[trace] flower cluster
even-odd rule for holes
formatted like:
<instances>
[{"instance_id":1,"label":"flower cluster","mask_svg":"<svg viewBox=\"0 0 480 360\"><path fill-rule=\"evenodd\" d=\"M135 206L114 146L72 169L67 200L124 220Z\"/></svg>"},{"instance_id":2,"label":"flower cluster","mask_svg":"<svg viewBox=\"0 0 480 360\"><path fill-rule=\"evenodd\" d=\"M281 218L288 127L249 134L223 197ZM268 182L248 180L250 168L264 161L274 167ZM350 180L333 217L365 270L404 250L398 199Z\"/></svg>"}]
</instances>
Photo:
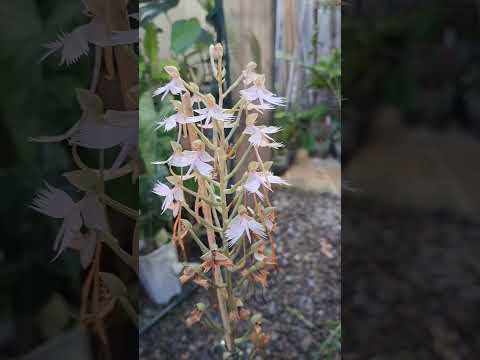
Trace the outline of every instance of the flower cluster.
<instances>
[{"instance_id":1,"label":"flower cluster","mask_svg":"<svg viewBox=\"0 0 480 360\"><path fill-rule=\"evenodd\" d=\"M114 2L102 0L83 0L84 14L90 18L90 23L78 27L71 32L59 35L57 40L44 45L48 50L40 62L56 51L61 51L61 64L75 64L81 56L89 54L90 44L95 46L95 59L90 89L76 89L76 97L82 112L81 119L62 135L34 137L31 141L49 143L67 142L70 147L73 160L78 169L63 174L73 188L83 196L77 202L63 190L46 183L33 200L31 208L45 215L62 221L54 243L55 259L67 249L73 249L79 252L80 263L87 273L82 289L80 318L84 325L91 325L104 346L107 355L110 351L104 320L118 302L130 317L133 323L137 325L136 311L127 298L127 290L121 279L112 273L102 272L101 257L102 248L106 245L134 272L138 272L135 250L138 246L137 230L132 240L132 253L127 253L120 245L120 241L113 236L107 213L107 207L135 221L138 217L138 210L132 209L109 197L104 191L106 182L130 174L134 183L140 174L140 161L138 151L138 101L135 95L138 90L138 81L134 82L128 72L137 73L137 67L117 69L113 65L136 56L131 45L138 41L138 29L115 31L110 29L123 28L128 21L125 1ZM97 88L102 76L109 79L117 76L123 86L120 92L124 110L105 109L104 104ZM98 167L87 166L82 160L78 151L79 147L91 152L98 152ZM117 155L112 164L105 164L104 150L118 148ZM138 14L132 14L128 17L138 18ZM172 195L176 200L178 195Z\"/></svg>"},{"instance_id":2,"label":"flower cluster","mask_svg":"<svg viewBox=\"0 0 480 360\"><path fill-rule=\"evenodd\" d=\"M172 142L173 153L169 158L154 163L167 165L171 174L168 178L170 185L158 182L152 191L163 198L162 211L171 210L175 219L172 238L183 249L183 241L188 236L196 242L203 252L201 266L186 265L181 279L182 283L192 281L205 288L212 287L217 293L217 298L222 324L217 324L209 314L210 309L203 304L194 309L187 320L189 326L197 322L223 331L227 354L238 352L237 344L251 339L260 351L270 339L261 332L259 321L253 321L246 334L239 338L234 338L237 322L250 319L251 315L241 299L247 288L256 284L266 287L268 274L276 265L275 245L272 236L275 229L275 212L269 200L269 194L275 184L288 185L283 179L272 174L270 170L272 163L262 159L259 149L263 147L276 148L283 146L272 137L281 129L273 126L259 125L258 117L265 111L284 105L285 100L265 88L265 75L255 73L256 64L251 62L231 86L225 90L222 44L210 46L210 60L214 76L218 84L218 100L211 94L203 94L197 85L183 80L178 70L172 66L166 66L165 70L172 80L153 92L153 96L160 96L163 101L169 93L176 113L159 121L157 129L165 131L178 130L177 142ZM243 84L244 88L239 91L240 99L230 109L223 106L225 98L233 89ZM205 228L207 236L206 243L196 234L190 220ZM186 186L185 181L193 178L196 183L195 191ZM188 203L185 193L193 196L194 200ZM235 167L229 168L231 159L235 159ZM184 229L177 224L189 224ZM265 248L268 240L270 248Z\"/></svg>"}]
</instances>

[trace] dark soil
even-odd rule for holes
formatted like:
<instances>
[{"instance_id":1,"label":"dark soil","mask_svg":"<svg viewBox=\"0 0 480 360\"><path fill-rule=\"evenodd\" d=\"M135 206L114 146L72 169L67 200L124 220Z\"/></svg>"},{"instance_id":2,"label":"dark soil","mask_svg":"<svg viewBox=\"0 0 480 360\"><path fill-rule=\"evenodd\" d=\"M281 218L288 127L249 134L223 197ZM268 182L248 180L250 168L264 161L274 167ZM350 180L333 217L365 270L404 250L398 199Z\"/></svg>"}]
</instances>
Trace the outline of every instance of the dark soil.
<instances>
[{"instance_id":1,"label":"dark soil","mask_svg":"<svg viewBox=\"0 0 480 360\"><path fill-rule=\"evenodd\" d=\"M275 193L273 201L278 210L278 230L276 238L279 255L279 272L272 273L265 293L259 288L246 305L254 312L261 312L265 319L263 327L265 332L271 336L271 341L262 359L340 359L340 334L341 280L340 275L341 255L340 232L340 199L332 195L308 193L292 190L280 190ZM215 348L220 339L218 335L207 330L200 325L187 328L183 321L197 302L208 302L208 295L205 290L199 289L172 310L154 326L140 336L139 359L145 360L162 359L221 359L221 355ZM152 316L159 311L144 301L142 308L144 319ZM331 245L331 254L327 251L321 251L321 243Z\"/></svg>"}]
</instances>

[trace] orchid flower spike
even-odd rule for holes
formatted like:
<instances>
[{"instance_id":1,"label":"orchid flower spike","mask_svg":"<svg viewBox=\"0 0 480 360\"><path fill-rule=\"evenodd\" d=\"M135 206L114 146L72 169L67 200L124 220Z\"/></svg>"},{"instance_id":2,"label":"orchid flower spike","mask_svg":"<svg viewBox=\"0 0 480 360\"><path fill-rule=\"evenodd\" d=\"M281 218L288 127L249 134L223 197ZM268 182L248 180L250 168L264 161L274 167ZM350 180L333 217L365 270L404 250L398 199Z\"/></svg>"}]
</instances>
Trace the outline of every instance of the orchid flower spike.
<instances>
[{"instance_id":1,"label":"orchid flower spike","mask_svg":"<svg viewBox=\"0 0 480 360\"><path fill-rule=\"evenodd\" d=\"M266 238L265 227L259 223L249 216L245 207L241 205L238 210L239 214L233 219L228 228L226 234L227 238L229 242L229 246L233 246L245 233L250 243L251 241L252 233L262 238Z\"/></svg>"},{"instance_id":2,"label":"orchid flower spike","mask_svg":"<svg viewBox=\"0 0 480 360\"><path fill-rule=\"evenodd\" d=\"M282 130L278 127L274 126L256 126L255 121L258 115L257 113L248 115L246 122L246 127L244 131L244 134L250 135L248 141L253 145L257 147L269 147L277 149L283 146L283 144L274 141L274 139L267 134L272 134Z\"/></svg>"},{"instance_id":3,"label":"orchid flower spike","mask_svg":"<svg viewBox=\"0 0 480 360\"><path fill-rule=\"evenodd\" d=\"M273 93L269 91L265 88L265 75L258 75L253 82L254 84L250 87L246 89L240 91L241 97L250 102L258 101L261 108L267 109L267 107L276 106L285 106L285 99L277 96ZM266 108L265 106L265 102L268 103Z\"/></svg>"},{"instance_id":4,"label":"orchid flower spike","mask_svg":"<svg viewBox=\"0 0 480 360\"><path fill-rule=\"evenodd\" d=\"M206 120L202 128L213 128L212 119L219 121L226 122L228 126L228 124L234 117L234 115L226 113L226 111L216 104L215 98L210 93L206 97L205 102L206 108L199 109L193 110L199 115L191 117L191 122L201 121Z\"/></svg>"},{"instance_id":5,"label":"orchid flower spike","mask_svg":"<svg viewBox=\"0 0 480 360\"><path fill-rule=\"evenodd\" d=\"M165 85L157 89L153 93L153 97L157 96L162 95L161 100L165 100L164 99L169 92L173 95L178 95L183 92L187 91L184 85L183 81L180 76L180 74L177 68L173 66L165 66L164 69L171 77L171 81Z\"/></svg>"},{"instance_id":6,"label":"orchid flower spike","mask_svg":"<svg viewBox=\"0 0 480 360\"><path fill-rule=\"evenodd\" d=\"M184 200L184 196L183 191L179 185L176 185L172 188L170 188L166 185L160 182L157 182L152 191L154 193L160 196L165 197L164 201L162 205L162 214L168 209L172 210L174 218L176 217L179 211L181 204Z\"/></svg>"},{"instance_id":7,"label":"orchid flower spike","mask_svg":"<svg viewBox=\"0 0 480 360\"><path fill-rule=\"evenodd\" d=\"M248 169L249 170L247 179L244 188L250 193L255 194L261 199L263 199L263 195L260 191L260 187L262 186L271 191L272 191L270 184L274 184L289 185L289 183L278 176L273 175L271 172L256 171L260 165L256 162L250 162Z\"/></svg>"}]
</instances>

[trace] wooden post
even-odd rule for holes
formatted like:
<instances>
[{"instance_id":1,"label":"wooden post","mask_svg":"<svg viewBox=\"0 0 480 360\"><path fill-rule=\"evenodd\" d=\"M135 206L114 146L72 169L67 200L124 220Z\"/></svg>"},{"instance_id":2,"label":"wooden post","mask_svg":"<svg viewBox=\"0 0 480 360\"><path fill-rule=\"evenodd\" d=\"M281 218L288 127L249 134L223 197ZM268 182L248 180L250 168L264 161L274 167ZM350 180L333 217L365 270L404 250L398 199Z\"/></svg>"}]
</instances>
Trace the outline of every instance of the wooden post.
<instances>
[{"instance_id":1,"label":"wooden post","mask_svg":"<svg viewBox=\"0 0 480 360\"><path fill-rule=\"evenodd\" d=\"M240 1L234 0L224 0L224 8L226 29L229 45L229 55L231 79L234 81L245 67L248 62L255 61L258 65L257 71L266 75L266 87L275 92L273 88L275 35L275 0L244 0ZM266 124L270 123L272 118L272 111L266 111L259 122ZM268 161L271 157L271 153L270 149L262 149L261 154L264 160ZM237 154L237 160L246 149L245 145L239 148ZM238 89L233 92L234 103L239 96ZM235 176L236 180L245 170L245 168L239 170ZM252 161L256 158L252 152ZM239 130L237 135L241 133L241 127Z\"/></svg>"}]
</instances>

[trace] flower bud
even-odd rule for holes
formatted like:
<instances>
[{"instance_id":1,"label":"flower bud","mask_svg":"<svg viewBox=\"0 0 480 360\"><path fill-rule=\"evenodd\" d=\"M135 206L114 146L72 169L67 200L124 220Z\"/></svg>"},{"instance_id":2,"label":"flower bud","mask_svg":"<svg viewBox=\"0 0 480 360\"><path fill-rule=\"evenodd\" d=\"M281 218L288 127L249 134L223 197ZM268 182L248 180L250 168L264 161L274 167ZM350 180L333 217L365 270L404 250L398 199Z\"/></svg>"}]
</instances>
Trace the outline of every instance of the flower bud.
<instances>
[{"instance_id":1,"label":"flower bud","mask_svg":"<svg viewBox=\"0 0 480 360\"><path fill-rule=\"evenodd\" d=\"M165 66L164 69L170 76L172 78L179 78L180 76L180 74L177 68L174 66L168 65L170 66Z\"/></svg>"},{"instance_id":2,"label":"flower bud","mask_svg":"<svg viewBox=\"0 0 480 360\"><path fill-rule=\"evenodd\" d=\"M249 163L248 167L248 171L251 172L256 171L258 169L259 165L259 163L255 161L253 161Z\"/></svg>"},{"instance_id":3,"label":"flower bud","mask_svg":"<svg viewBox=\"0 0 480 360\"><path fill-rule=\"evenodd\" d=\"M222 57L223 55L223 47L221 43L218 43L214 45L210 45L209 50L210 56L214 59L216 60Z\"/></svg>"},{"instance_id":4,"label":"flower bud","mask_svg":"<svg viewBox=\"0 0 480 360\"><path fill-rule=\"evenodd\" d=\"M178 143L174 141L171 141L170 143L172 148L174 152L182 152L183 150L182 146Z\"/></svg>"},{"instance_id":5,"label":"flower bud","mask_svg":"<svg viewBox=\"0 0 480 360\"><path fill-rule=\"evenodd\" d=\"M199 92L199 88L197 84L192 82L190 82L189 85L191 88L193 92Z\"/></svg>"},{"instance_id":6,"label":"flower bud","mask_svg":"<svg viewBox=\"0 0 480 360\"><path fill-rule=\"evenodd\" d=\"M216 100L214 96L213 95L209 93L210 94L207 94L205 98L207 107L211 108L212 107L216 104Z\"/></svg>"},{"instance_id":7,"label":"flower bud","mask_svg":"<svg viewBox=\"0 0 480 360\"><path fill-rule=\"evenodd\" d=\"M189 221L185 219L181 219L181 225L183 226L185 230L189 230L192 229L192 225Z\"/></svg>"},{"instance_id":8,"label":"flower bud","mask_svg":"<svg viewBox=\"0 0 480 360\"><path fill-rule=\"evenodd\" d=\"M206 309L206 305L203 303L198 303L197 302L196 307L199 311L204 312Z\"/></svg>"},{"instance_id":9,"label":"flower bud","mask_svg":"<svg viewBox=\"0 0 480 360\"><path fill-rule=\"evenodd\" d=\"M241 215L245 215L247 212L247 210L245 206L244 205L240 205L238 209L238 213Z\"/></svg>"},{"instance_id":10,"label":"flower bud","mask_svg":"<svg viewBox=\"0 0 480 360\"><path fill-rule=\"evenodd\" d=\"M258 116L258 113L252 113L248 115L247 114L246 120L246 124L247 126L251 126L255 125L256 120Z\"/></svg>"},{"instance_id":11,"label":"flower bud","mask_svg":"<svg viewBox=\"0 0 480 360\"><path fill-rule=\"evenodd\" d=\"M254 62L253 61L249 62L246 66L246 68L248 71L252 71L256 69L257 68L257 64Z\"/></svg>"},{"instance_id":12,"label":"flower bud","mask_svg":"<svg viewBox=\"0 0 480 360\"><path fill-rule=\"evenodd\" d=\"M193 141L192 145L192 149L195 151L203 151L205 150L205 146L201 140L200 139L196 139L198 140Z\"/></svg>"},{"instance_id":13,"label":"flower bud","mask_svg":"<svg viewBox=\"0 0 480 360\"><path fill-rule=\"evenodd\" d=\"M261 74L263 75L258 75L255 80L254 82L256 86L260 87L264 87L265 81L265 75Z\"/></svg>"},{"instance_id":14,"label":"flower bud","mask_svg":"<svg viewBox=\"0 0 480 360\"><path fill-rule=\"evenodd\" d=\"M261 322L263 318L261 314L257 313L258 314L254 314L250 319L251 323L254 325L255 325L259 322Z\"/></svg>"}]
</instances>

